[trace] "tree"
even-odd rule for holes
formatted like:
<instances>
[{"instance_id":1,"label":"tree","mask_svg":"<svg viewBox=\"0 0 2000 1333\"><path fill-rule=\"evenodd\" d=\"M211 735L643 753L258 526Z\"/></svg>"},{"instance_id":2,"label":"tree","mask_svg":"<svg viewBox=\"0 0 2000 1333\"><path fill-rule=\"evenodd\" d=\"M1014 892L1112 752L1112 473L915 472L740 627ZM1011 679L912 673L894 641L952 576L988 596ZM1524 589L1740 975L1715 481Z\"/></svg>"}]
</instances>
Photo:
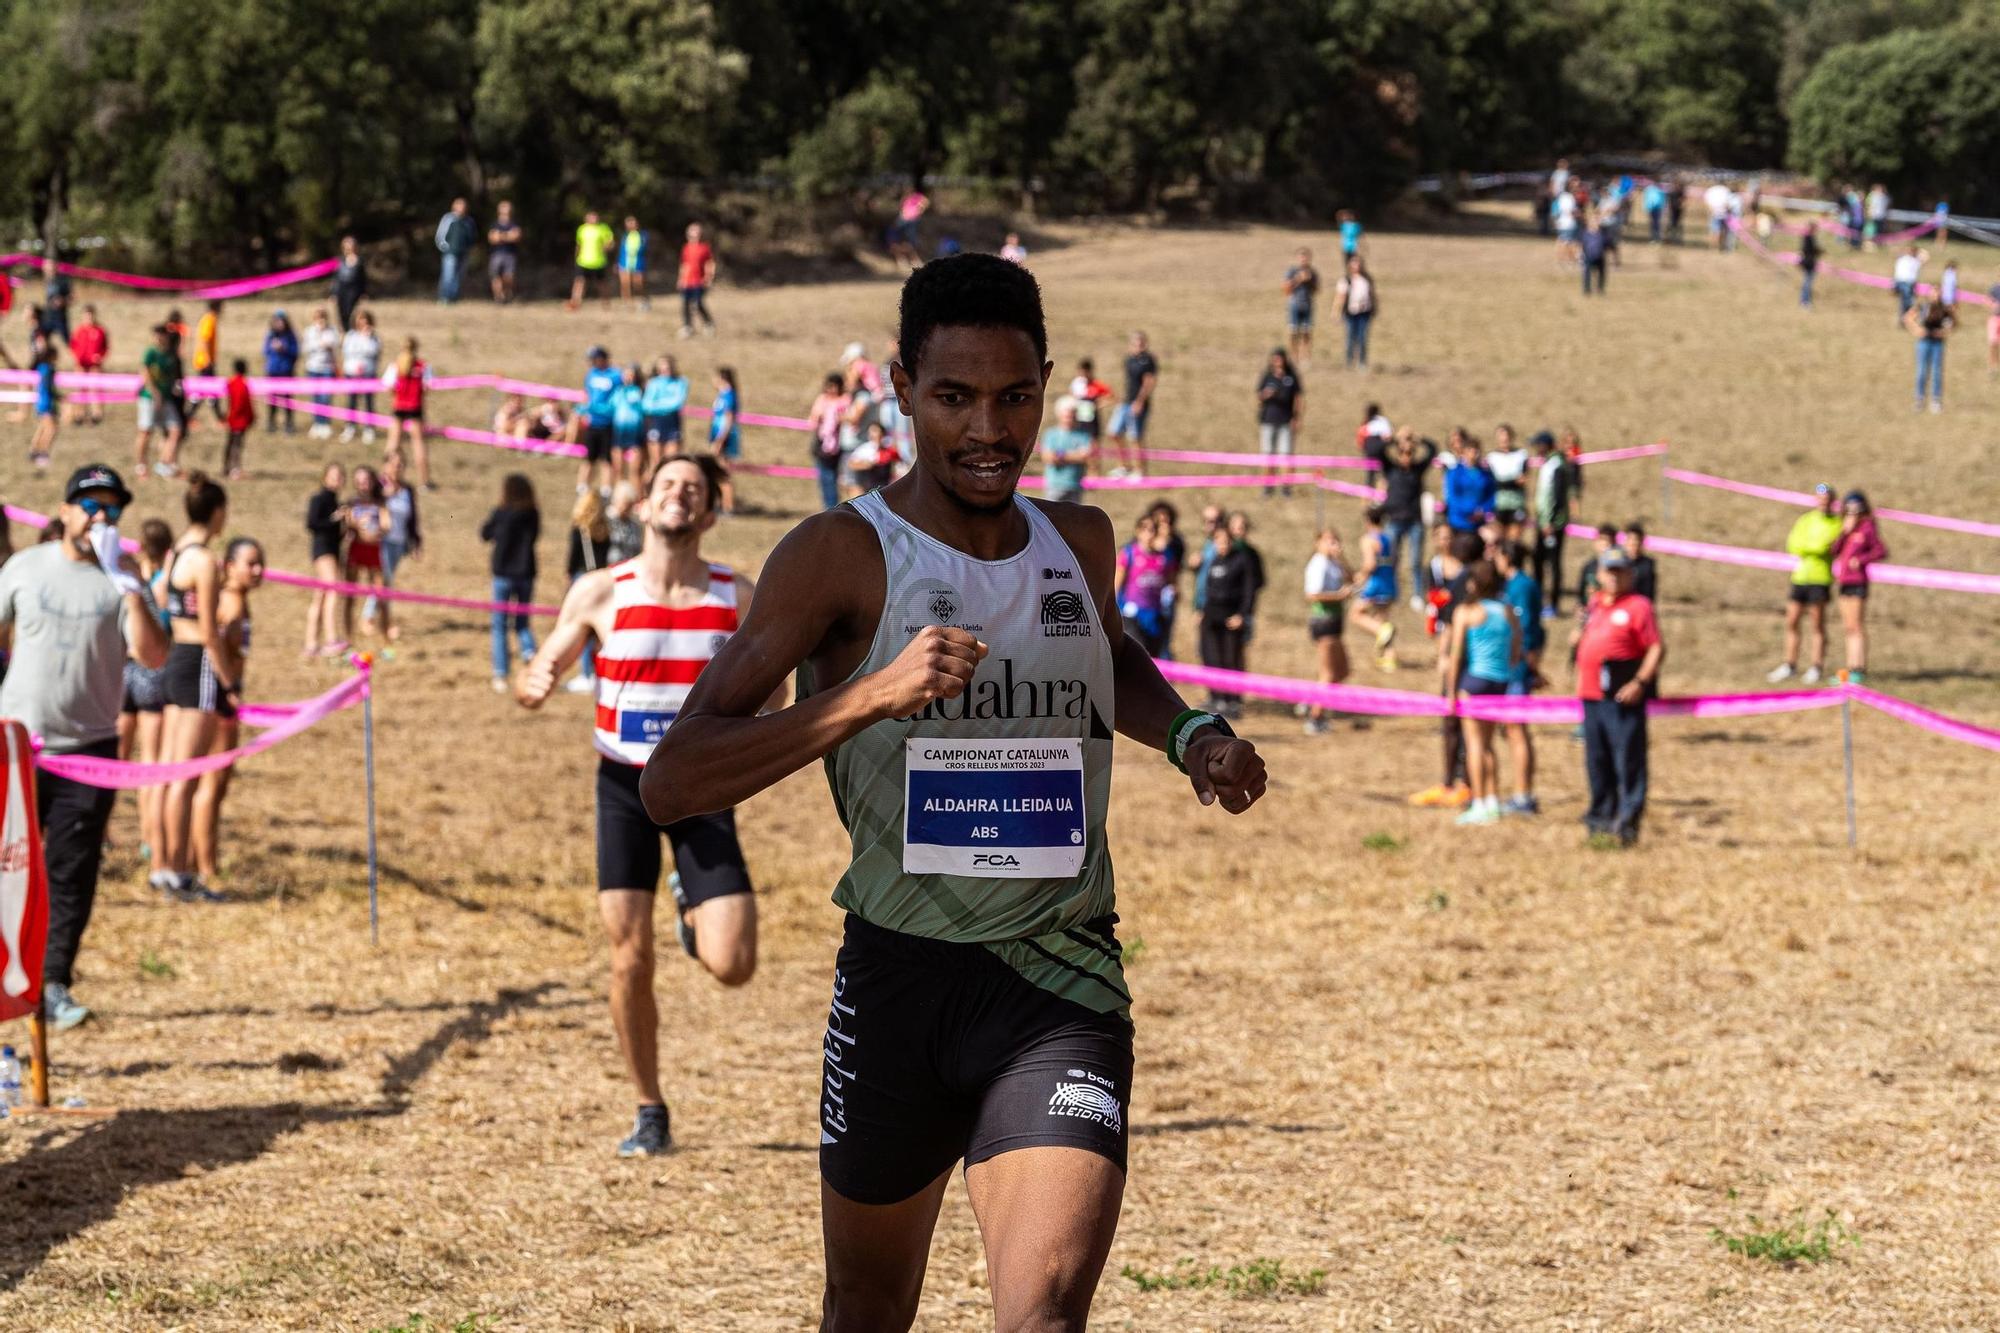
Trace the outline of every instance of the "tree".
<instances>
[{"instance_id":1,"label":"tree","mask_svg":"<svg viewBox=\"0 0 2000 1333\"><path fill-rule=\"evenodd\" d=\"M2000 210L2000 184L1992 170L2000 160L2000 26L1972 23L1945 30L1899 32L1867 42L1839 47L1825 57L1801 86L1791 105L1791 165L1826 183L1881 181L1898 197L1923 204L1947 199L1956 210L1972 213Z\"/></svg>"},{"instance_id":2,"label":"tree","mask_svg":"<svg viewBox=\"0 0 2000 1333\"><path fill-rule=\"evenodd\" d=\"M1777 157L1786 132L1777 93L1782 38L1774 0L1603 0L1592 20L1592 33L1563 66L1566 80L1587 105L1591 123L1617 129L1614 137L1597 136L1597 144L1647 142L1672 154L1732 165L1765 166Z\"/></svg>"}]
</instances>

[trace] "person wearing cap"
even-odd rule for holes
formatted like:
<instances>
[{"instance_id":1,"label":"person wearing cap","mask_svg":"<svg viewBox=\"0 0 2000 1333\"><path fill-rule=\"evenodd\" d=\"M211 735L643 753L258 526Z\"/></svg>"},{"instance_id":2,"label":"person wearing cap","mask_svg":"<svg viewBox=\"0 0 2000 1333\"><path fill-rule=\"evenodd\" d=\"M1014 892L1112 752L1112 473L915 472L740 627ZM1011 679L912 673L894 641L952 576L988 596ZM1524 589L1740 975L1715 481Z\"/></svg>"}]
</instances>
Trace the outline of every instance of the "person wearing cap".
<instances>
[{"instance_id":1,"label":"person wearing cap","mask_svg":"<svg viewBox=\"0 0 2000 1333\"><path fill-rule=\"evenodd\" d=\"M1584 712L1583 735L1590 800L1584 822L1593 835L1613 836L1628 846L1637 839L1647 795L1648 746L1646 701L1655 692L1665 653L1651 601L1632 590L1632 565L1624 550L1614 546L1597 556L1598 588L1587 607L1577 649L1577 690Z\"/></svg>"},{"instance_id":2,"label":"person wearing cap","mask_svg":"<svg viewBox=\"0 0 2000 1333\"><path fill-rule=\"evenodd\" d=\"M852 341L842 350L839 361L843 374L850 383L858 383L873 397L879 398L883 394L879 367L867 357L864 344L859 341Z\"/></svg>"},{"instance_id":3,"label":"person wearing cap","mask_svg":"<svg viewBox=\"0 0 2000 1333\"><path fill-rule=\"evenodd\" d=\"M1795 559L1785 616L1785 655L1783 661L1767 674L1767 681L1776 685L1798 675L1797 665L1801 643L1801 620L1809 613L1813 623L1814 649L1812 662L1801 678L1806 685L1817 684L1823 677L1827 645L1826 612L1833 588L1832 556L1842 533L1842 519L1836 511L1836 499L1832 486L1822 482L1815 487L1816 505L1793 524L1785 549Z\"/></svg>"},{"instance_id":4,"label":"person wearing cap","mask_svg":"<svg viewBox=\"0 0 2000 1333\"><path fill-rule=\"evenodd\" d=\"M11 666L0 686L0 716L19 720L41 740L45 754L115 758L126 660L154 670L165 664L168 639L144 586L122 556L115 524L133 497L115 469L92 463L70 475L57 521L62 536L18 553L0 567L0 633L11 639ZM90 1015L70 994L74 960L93 908L106 826L117 794L44 771L37 776L37 802L49 891L49 924L43 976L44 1013L58 1030L75 1026Z\"/></svg>"}]
</instances>

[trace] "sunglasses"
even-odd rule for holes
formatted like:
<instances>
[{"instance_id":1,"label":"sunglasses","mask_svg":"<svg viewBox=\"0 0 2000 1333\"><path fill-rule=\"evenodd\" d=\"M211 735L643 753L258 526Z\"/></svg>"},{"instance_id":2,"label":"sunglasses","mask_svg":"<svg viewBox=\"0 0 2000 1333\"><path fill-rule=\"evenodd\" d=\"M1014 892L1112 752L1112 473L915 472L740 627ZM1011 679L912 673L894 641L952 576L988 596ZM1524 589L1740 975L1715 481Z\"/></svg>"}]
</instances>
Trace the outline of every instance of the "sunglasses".
<instances>
[{"instance_id":1,"label":"sunglasses","mask_svg":"<svg viewBox=\"0 0 2000 1333\"><path fill-rule=\"evenodd\" d=\"M108 522L114 523L122 516L123 506L117 503L101 501L90 497L86 497L77 501L79 507L89 516L104 514Z\"/></svg>"}]
</instances>

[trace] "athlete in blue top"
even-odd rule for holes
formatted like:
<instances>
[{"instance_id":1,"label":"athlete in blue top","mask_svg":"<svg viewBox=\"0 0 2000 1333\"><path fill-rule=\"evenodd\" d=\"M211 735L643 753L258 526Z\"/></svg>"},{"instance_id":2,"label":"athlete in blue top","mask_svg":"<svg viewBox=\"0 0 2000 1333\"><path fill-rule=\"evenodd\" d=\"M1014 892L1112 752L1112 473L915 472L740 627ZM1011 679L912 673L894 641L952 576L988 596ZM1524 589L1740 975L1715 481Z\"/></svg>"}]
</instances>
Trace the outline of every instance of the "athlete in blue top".
<instances>
[{"instance_id":1,"label":"athlete in blue top","mask_svg":"<svg viewBox=\"0 0 2000 1333\"><path fill-rule=\"evenodd\" d=\"M622 301L629 305L636 299L641 309L650 309L650 301L645 290L650 233L642 228L635 216L626 216L619 241L616 262Z\"/></svg>"},{"instance_id":2,"label":"athlete in blue top","mask_svg":"<svg viewBox=\"0 0 2000 1333\"><path fill-rule=\"evenodd\" d=\"M1475 531L1483 519L1494 512L1497 495L1497 481L1482 461L1479 441L1468 433L1454 432L1453 450L1459 461L1445 472L1443 489L1447 522L1454 531Z\"/></svg>"},{"instance_id":3,"label":"athlete in blue top","mask_svg":"<svg viewBox=\"0 0 2000 1333\"><path fill-rule=\"evenodd\" d=\"M616 472L639 486L643 481L643 371L639 365L633 364L624 370L619 387L613 392L613 429L616 454Z\"/></svg>"},{"instance_id":4,"label":"athlete in blue top","mask_svg":"<svg viewBox=\"0 0 2000 1333\"><path fill-rule=\"evenodd\" d=\"M1521 657L1507 690L1508 695L1526 696L1543 682L1538 668L1546 642L1546 630L1543 620L1543 595L1539 582L1527 572L1528 547L1520 541L1501 541L1494 547L1496 568L1503 580L1501 598L1514 612L1521 631ZM1505 732L1513 764L1516 793L1502 805L1503 814L1534 815L1540 812L1534 793L1534 755L1531 730L1525 723L1507 723Z\"/></svg>"},{"instance_id":5,"label":"athlete in blue top","mask_svg":"<svg viewBox=\"0 0 2000 1333\"><path fill-rule=\"evenodd\" d=\"M1522 657L1522 627L1512 607L1497 598L1501 577L1492 562L1480 559L1468 568L1466 591L1453 614L1447 676L1456 712L1466 697L1505 695ZM1501 816L1497 792L1497 760L1491 748L1495 722L1461 715L1466 769L1473 797L1457 822L1464 826L1496 823Z\"/></svg>"},{"instance_id":6,"label":"athlete in blue top","mask_svg":"<svg viewBox=\"0 0 2000 1333\"><path fill-rule=\"evenodd\" d=\"M1351 210L1342 209L1336 215L1341 243L1343 258L1358 255L1363 229L1362 225Z\"/></svg>"},{"instance_id":7,"label":"athlete in blue top","mask_svg":"<svg viewBox=\"0 0 2000 1333\"><path fill-rule=\"evenodd\" d=\"M712 451L724 459L741 457L739 410L739 396L735 371L730 366L720 366L715 373L716 396L712 404L709 428L709 443ZM735 499L732 482L725 480L722 490L723 498L722 514L728 515L735 511Z\"/></svg>"},{"instance_id":8,"label":"athlete in blue top","mask_svg":"<svg viewBox=\"0 0 2000 1333\"><path fill-rule=\"evenodd\" d=\"M585 403L578 419L582 424L582 442L587 450L579 471L579 485L587 487L596 484L593 479L597 467L603 464L606 486L610 485L614 442L614 398L623 382L623 375L611 365L608 351L599 345L589 351L590 368L584 379Z\"/></svg>"}]
</instances>

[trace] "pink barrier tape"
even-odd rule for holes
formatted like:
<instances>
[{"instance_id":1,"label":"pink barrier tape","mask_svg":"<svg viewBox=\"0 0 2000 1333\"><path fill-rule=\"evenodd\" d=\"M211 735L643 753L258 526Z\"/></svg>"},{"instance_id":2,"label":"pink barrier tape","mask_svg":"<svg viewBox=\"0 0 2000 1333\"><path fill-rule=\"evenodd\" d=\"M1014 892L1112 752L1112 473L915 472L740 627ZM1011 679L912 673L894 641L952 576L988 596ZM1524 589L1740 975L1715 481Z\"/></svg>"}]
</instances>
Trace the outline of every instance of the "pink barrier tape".
<instances>
[{"instance_id":1,"label":"pink barrier tape","mask_svg":"<svg viewBox=\"0 0 2000 1333\"><path fill-rule=\"evenodd\" d=\"M552 617L558 615L561 607L530 604L505 603L424 593L402 589L327 580L276 569L266 569L266 582L334 592L344 595L476 611ZM48 516L13 505L0 506L7 518L39 530L49 522ZM138 550L137 542L126 538L122 544L127 551Z\"/></svg>"},{"instance_id":2,"label":"pink barrier tape","mask_svg":"<svg viewBox=\"0 0 2000 1333\"><path fill-rule=\"evenodd\" d=\"M1855 701L1903 722L1951 739L1995 752L2000 752L2000 731L1965 722L1892 696L1859 686L1844 684L1840 688Z\"/></svg>"},{"instance_id":3,"label":"pink barrier tape","mask_svg":"<svg viewBox=\"0 0 2000 1333\"><path fill-rule=\"evenodd\" d=\"M1703 473L1666 467L1662 474L1669 479L1687 484L1804 506L1816 504L1815 496L1807 493L1730 480ZM2000 537L2000 524L1982 522L1877 506L1874 512L1881 517L1908 524L1989 537Z\"/></svg>"},{"instance_id":4,"label":"pink barrier tape","mask_svg":"<svg viewBox=\"0 0 2000 1333\"><path fill-rule=\"evenodd\" d=\"M1753 253L1780 268L1795 268L1799 258L1798 253L1789 251L1775 252L1764 245L1753 233L1738 222L1731 222L1736 234ZM1833 265L1822 265L1821 271L1848 282L1884 290L1893 290L1895 284L1891 277ZM1993 306L1991 297L1961 287L1958 296L1959 302L1983 306ZM1918 294L1928 297L1935 296L1939 290L1934 284L1920 283L1916 288Z\"/></svg>"},{"instance_id":5,"label":"pink barrier tape","mask_svg":"<svg viewBox=\"0 0 2000 1333\"><path fill-rule=\"evenodd\" d=\"M586 396L583 391L562 386L497 376L491 377L491 387L500 392L547 399L554 399L577 403L585 401ZM814 427L808 419L757 413L739 413L737 419L740 425L778 428L796 431L810 431ZM682 409L684 415L705 420L711 415L711 410L690 404Z\"/></svg>"},{"instance_id":6,"label":"pink barrier tape","mask_svg":"<svg viewBox=\"0 0 2000 1333\"><path fill-rule=\"evenodd\" d=\"M1159 449L1147 447L1140 451L1145 458L1152 460L1249 467L1286 466L1313 468L1334 468L1377 471L1380 465L1374 460L1363 456L1298 454L1270 456L1244 451L1216 451ZM1580 454L1576 461L1582 465L1619 461L1665 454L1670 448L1664 442ZM1539 459L1530 459L1530 466L1539 466ZM1436 466L1448 466L1441 458Z\"/></svg>"},{"instance_id":7,"label":"pink barrier tape","mask_svg":"<svg viewBox=\"0 0 2000 1333\"><path fill-rule=\"evenodd\" d=\"M1936 230L1940 224L1940 220L1935 216L1923 222L1897 232L1879 234L1875 239L1875 244L1889 246L1905 243ZM1843 239L1851 239L1857 234L1856 230L1847 224L1829 221L1823 221L1817 224L1820 231L1831 233ZM1812 224L1778 222L1776 227L1790 234L1803 236Z\"/></svg>"},{"instance_id":8,"label":"pink barrier tape","mask_svg":"<svg viewBox=\"0 0 2000 1333\"><path fill-rule=\"evenodd\" d=\"M251 741L232 750L179 763L146 764L90 756L39 754L37 766L55 775L93 787L124 789L188 780L229 767L239 761L267 750L359 701L369 691L369 674L365 666L358 674L316 698L302 704Z\"/></svg>"},{"instance_id":9,"label":"pink barrier tape","mask_svg":"<svg viewBox=\"0 0 2000 1333\"><path fill-rule=\"evenodd\" d=\"M1275 485L1312 486L1319 483L1318 475L1310 473L1277 474L1269 478L1236 475L1218 476L1186 476L1133 478L1086 477L1082 484L1087 489L1146 491L1168 489L1237 488L1250 486ZM795 479L813 479L819 475L817 468L793 465L754 464L733 461L727 466L735 473ZM1020 479L1023 486L1042 488L1046 486L1045 478L1029 473Z\"/></svg>"},{"instance_id":10,"label":"pink barrier tape","mask_svg":"<svg viewBox=\"0 0 2000 1333\"><path fill-rule=\"evenodd\" d=\"M351 597L372 597L384 600L473 611L551 617L559 614L560 606L508 603L424 593L409 590L321 579L280 570L267 569L265 576L267 582L328 591Z\"/></svg>"},{"instance_id":11,"label":"pink barrier tape","mask_svg":"<svg viewBox=\"0 0 2000 1333\"><path fill-rule=\"evenodd\" d=\"M1224 693L1241 694L1373 716L1420 717L1466 716L1498 722L1533 724L1574 724L1583 718L1582 701L1568 696L1461 696L1457 708L1441 694L1361 686L1335 685L1160 660L1155 663L1167 679ZM1708 695L1660 699L1647 703L1648 716L1714 718L1791 713L1839 706L1846 686L1825 689Z\"/></svg>"},{"instance_id":12,"label":"pink barrier tape","mask_svg":"<svg viewBox=\"0 0 2000 1333\"><path fill-rule=\"evenodd\" d=\"M226 299L295 284L331 274L339 267L339 259L333 258L291 269L251 278L225 280L160 278L84 267L64 262L57 263L58 270L69 275L139 290L169 292L188 299ZM0 256L0 270L26 264L41 265L43 257L24 253Z\"/></svg>"},{"instance_id":13,"label":"pink barrier tape","mask_svg":"<svg viewBox=\"0 0 2000 1333\"><path fill-rule=\"evenodd\" d=\"M1790 573L1797 561L1785 553L1649 535L1646 541L1647 551L1707 561ZM1877 583L2000 596L2000 575L1992 575L1881 563L1869 566L1870 581ZM1596 529L1584 524L1569 524L1566 533L1588 539L1596 536Z\"/></svg>"},{"instance_id":14,"label":"pink barrier tape","mask_svg":"<svg viewBox=\"0 0 2000 1333\"><path fill-rule=\"evenodd\" d=\"M588 453L583 445L554 440L520 439L477 428L426 426L426 435L437 435L458 441L548 455L583 457ZM395 423L391 415L318 404L274 395L269 401L272 406L287 408L322 417L386 428Z\"/></svg>"}]
</instances>

